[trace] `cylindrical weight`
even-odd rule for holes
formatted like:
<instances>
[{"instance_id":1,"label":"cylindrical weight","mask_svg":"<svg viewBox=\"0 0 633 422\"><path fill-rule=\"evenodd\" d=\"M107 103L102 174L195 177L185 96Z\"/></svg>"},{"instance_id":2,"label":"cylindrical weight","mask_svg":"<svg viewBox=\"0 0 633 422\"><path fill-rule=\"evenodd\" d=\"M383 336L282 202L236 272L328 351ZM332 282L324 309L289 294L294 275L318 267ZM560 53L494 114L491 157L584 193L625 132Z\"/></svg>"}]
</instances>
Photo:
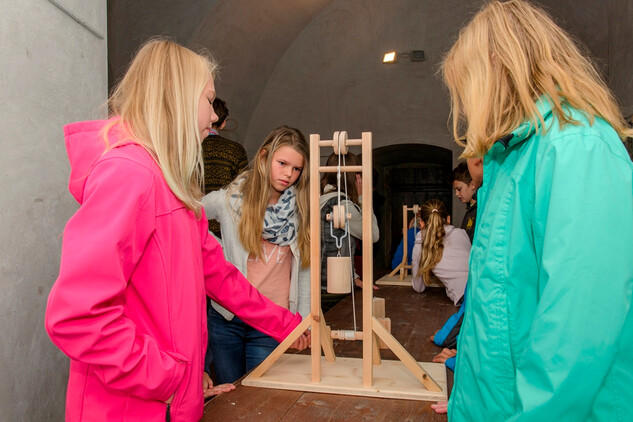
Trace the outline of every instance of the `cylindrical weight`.
<instances>
[{"instance_id":1,"label":"cylindrical weight","mask_svg":"<svg viewBox=\"0 0 633 422\"><path fill-rule=\"evenodd\" d=\"M351 292L351 262L350 257L327 257L327 292L335 294L346 294Z\"/></svg>"}]
</instances>

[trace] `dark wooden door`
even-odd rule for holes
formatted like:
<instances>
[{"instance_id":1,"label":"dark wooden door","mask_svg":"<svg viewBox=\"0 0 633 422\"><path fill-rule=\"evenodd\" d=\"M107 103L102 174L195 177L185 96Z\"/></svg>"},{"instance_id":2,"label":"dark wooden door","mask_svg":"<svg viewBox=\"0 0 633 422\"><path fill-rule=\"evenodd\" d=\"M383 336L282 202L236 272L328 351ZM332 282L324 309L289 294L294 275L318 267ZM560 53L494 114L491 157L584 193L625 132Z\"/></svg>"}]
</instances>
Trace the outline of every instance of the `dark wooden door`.
<instances>
[{"instance_id":1,"label":"dark wooden door","mask_svg":"<svg viewBox=\"0 0 633 422\"><path fill-rule=\"evenodd\" d=\"M448 182L450 168L437 164L410 164L408 165L401 165L385 168L386 191L390 210L389 209L391 234L388 238L390 242L388 246L392 257L402 237L401 232L403 227L402 214L403 204L410 208L414 205L422 205L427 199L440 199L451 213L452 200L450 186ZM412 218L414 214L410 211L407 217Z\"/></svg>"}]
</instances>

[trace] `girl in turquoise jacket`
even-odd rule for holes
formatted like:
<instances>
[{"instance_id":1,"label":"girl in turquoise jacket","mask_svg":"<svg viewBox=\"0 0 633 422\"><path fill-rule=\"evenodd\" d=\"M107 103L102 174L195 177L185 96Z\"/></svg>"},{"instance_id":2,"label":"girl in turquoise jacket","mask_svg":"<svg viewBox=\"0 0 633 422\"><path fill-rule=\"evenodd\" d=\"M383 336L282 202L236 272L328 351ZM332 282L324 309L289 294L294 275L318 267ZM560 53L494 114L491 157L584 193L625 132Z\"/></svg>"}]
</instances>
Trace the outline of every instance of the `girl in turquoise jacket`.
<instances>
[{"instance_id":1,"label":"girl in turquoise jacket","mask_svg":"<svg viewBox=\"0 0 633 422\"><path fill-rule=\"evenodd\" d=\"M521 0L488 3L464 29L442 64L443 77L451 93L454 137L467 140L463 157L484 157L484 178L478 194L477 226L471 253L466 310L458 344L457 369L448 408L450 421L628 421L633 413L633 317L630 307L633 284L633 166L620 139L632 135L602 79L568 36L545 12Z\"/></svg>"}]
</instances>

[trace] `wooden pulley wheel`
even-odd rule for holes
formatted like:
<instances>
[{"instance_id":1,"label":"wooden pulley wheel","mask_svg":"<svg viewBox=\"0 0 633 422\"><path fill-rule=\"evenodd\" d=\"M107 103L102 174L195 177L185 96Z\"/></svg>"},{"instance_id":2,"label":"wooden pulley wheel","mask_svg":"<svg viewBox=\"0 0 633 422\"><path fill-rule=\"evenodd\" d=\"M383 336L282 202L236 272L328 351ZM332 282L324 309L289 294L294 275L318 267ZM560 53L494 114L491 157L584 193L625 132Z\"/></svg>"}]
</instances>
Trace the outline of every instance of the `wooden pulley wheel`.
<instances>
[{"instance_id":1,"label":"wooden pulley wheel","mask_svg":"<svg viewBox=\"0 0 633 422\"><path fill-rule=\"evenodd\" d=\"M344 155L348 153L348 148L347 143L348 137L346 131L336 131L333 135L332 145L334 154L340 154Z\"/></svg>"},{"instance_id":2,"label":"wooden pulley wheel","mask_svg":"<svg viewBox=\"0 0 633 422\"><path fill-rule=\"evenodd\" d=\"M412 210L415 216L416 215L417 215L420 210L420 209L419 205L413 205Z\"/></svg>"},{"instance_id":3,"label":"wooden pulley wheel","mask_svg":"<svg viewBox=\"0 0 633 422\"><path fill-rule=\"evenodd\" d=\"M333 135L332 144L332 146L334 154L338 155L339 153L339 140L338 142L339 135L339 131L335 131Z\"/></svg>"},{"instance_id":4,"label":"wooden pulley wheel","mask_svg":"<svg viewBox=\"0 0 633 422\"><path fill-rule=\"evenodd\" d=\"M332 211L332 220L334 228L341 229L345 228L346 217L345 210L345 206L341 205L342 206L334 205Z\"/></svg>"},{"instance_id":5,"label":"wooden pulley wheel","mask_svg":"<svg viewBox=\"0 0 633 422\"><path fill-rule=\"evenodd\" d=\"M340 131L338 135L338 141L340 153L345 156L348 152L348 148L347 144L348 136L346 131Z\"/></svg>"}]
</instances>

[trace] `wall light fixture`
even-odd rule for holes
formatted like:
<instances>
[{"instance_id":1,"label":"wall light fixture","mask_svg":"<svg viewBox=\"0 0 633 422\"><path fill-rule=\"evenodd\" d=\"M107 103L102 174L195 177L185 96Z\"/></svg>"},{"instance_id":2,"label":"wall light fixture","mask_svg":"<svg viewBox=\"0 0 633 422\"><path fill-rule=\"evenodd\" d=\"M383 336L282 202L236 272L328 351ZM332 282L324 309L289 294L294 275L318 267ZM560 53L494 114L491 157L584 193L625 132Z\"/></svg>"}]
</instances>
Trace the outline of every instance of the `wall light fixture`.
<instances>
[{"instance_id":1,"label":"wall light fixture","mask_svg":"<svg viewBox=\"0 0 633 422\"><path fill-rule=\"evenodd\" d=\"M394 50L394 52L389 52L384 54L383 61L383 63L395 63L397 60L397 54Z\"/></svg>"},{"instance_id":2,"label":"wall light fixture","mask_svg":"<svg viewBox=\"0 0 633 422\"><path fill-rule=\"evenodd\" d=\"M408 58L412 61L425 61L425 55L423 50L413 50L409 52L400 53L396 53L395 51L385 53L383 59L383 63L390 64L398 62L398 58Z\"/></svg>"}]
</instances>

